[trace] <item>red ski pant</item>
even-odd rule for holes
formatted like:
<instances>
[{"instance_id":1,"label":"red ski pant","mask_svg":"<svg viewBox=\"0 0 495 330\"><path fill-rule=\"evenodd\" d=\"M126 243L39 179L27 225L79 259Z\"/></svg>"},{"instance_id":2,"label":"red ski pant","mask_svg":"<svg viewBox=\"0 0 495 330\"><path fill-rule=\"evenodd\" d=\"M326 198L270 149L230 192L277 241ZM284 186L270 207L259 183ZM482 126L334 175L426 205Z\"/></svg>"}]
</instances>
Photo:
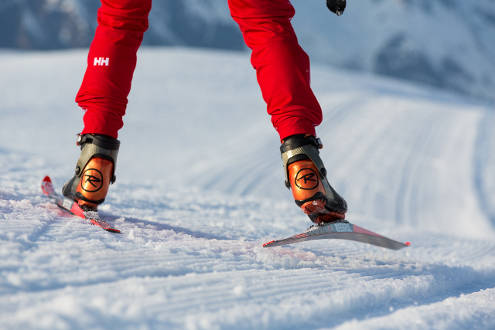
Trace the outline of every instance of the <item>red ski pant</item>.
<instances>
[{"instance_id":1,"label":"red ski pant","mask_svg":"<svg viewBox=\"0 0 495 330\"><path fill-rule=\"evenodd\" d=\"M299 45L290 21L295 12L289 0L228 0L232 16L239 25L246 43L252 51L251 61L257 73L257 78L273 124L282 139L293 134L308 134L315 135L315 126L319 125L322 119L321 109L310 87L310 71L309 58ZM148 14L151 8L151 0L101 0L102 5L98 12L98 26L88 54L88 66L80 89L75 100L85 110L83 134L92 133L108 135L116 138L119 130L123 125L122 117L124 116L133 73L136 65L136 53L141 43L143 35L148 26Z\"/></svg>"}]
</instances>

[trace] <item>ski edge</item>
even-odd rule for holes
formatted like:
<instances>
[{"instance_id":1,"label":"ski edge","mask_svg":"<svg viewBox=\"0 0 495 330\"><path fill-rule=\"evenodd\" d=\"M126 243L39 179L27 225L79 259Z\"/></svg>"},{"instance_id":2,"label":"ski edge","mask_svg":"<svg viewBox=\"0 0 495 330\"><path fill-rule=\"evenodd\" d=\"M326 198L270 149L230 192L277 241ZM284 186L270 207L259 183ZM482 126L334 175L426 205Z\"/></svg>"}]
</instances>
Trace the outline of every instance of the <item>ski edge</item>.
<instances>
[{"instance_id":1,"label":"ski edge","mask_svg":"<svg viewBox=\"0 0 495 330\"><path fill-rule=\"evenodd\" d=\"M400 242L378 234L351 223L347 223L350 229L341 231L333 229L329 224L325 233L321 233L313 234L309 231L294 235L283 239L270 241L263 244L263 248L267 248L287 245L307 241L325 239L333 239L350 240L393 250L399 250L410 246L411 242Z\"/></svg>"}]
</instances>

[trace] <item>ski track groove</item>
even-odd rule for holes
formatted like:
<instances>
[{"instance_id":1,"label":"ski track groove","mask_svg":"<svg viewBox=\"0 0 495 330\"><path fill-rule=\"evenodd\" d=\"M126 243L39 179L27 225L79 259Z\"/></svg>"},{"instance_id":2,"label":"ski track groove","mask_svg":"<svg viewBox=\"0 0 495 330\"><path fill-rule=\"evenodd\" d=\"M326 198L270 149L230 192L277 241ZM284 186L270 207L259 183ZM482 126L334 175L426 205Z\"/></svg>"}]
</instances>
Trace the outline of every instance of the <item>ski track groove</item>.
<instances>
[{"instance_id":1,"label":"ski track groove","mask_svg":"<svg viewBox=\"0 0 495 330\"><path fill-rule=\"evenodd\" d=\"M239 279L238 271L231 274L227 273L214 274L200 274L188 279L195 281L185 284L183 278L178 277L168 278L167 286L163 287L162 279L152 277L146 280L156 283L148 285L148 290L160 293L167 289L176 293L168 298L166 306L144 306L148 313L156 314L165 313L171 315L175 315L185 308L196 310L203 312L214 311L218 312L230 303L238 300L239 296L226 296L225 292L232 286L232 282L224 281L232 275ZM262 282L258 285L249 285L248 296L243 300L249 300L249 304L255 305L266 301L266 297L277 298L267 303L281 302L297 293L309 296L317 292L321 294L330 293L349 284L357 279L365 282L367 277L362 274L343 278L342 271L335 271L329 272L324 270L308 275L305 269L291 271L283 276L270 276L270 271L262 271L266 274L260 274L256 271L251 270L244 272L243 283L251 283ZM405 297L404 301L394 301L402 308L419 305L413 299L422 298L424 292L420 292L415 296ZM447 299L450 295L451 288L447 288L435 293L435 297L424 303L426 304ZM389 311L383 307L373 308L364 316L357 319L382 315ZM369 285L373 286L374 282L381 283L383 279L377 278L368 278ZM332 286L327 282L323 289L320 282L336 277ZM329 325L328 320L314 321L317 326ZM477 288L470 290L466 290L461 293L465 294L476 292ZM286 323L285 326L303 324L304 320L296 323ZM407 276L401 276L401 280L412 280ZM330 324L337 325L343 320L337 320ZM352 313L352 310L344 311L340 310L339 313ZM390 281L394 277L384 277L383 280ZM316 311L312 316L322 318ZM202 294L195 299L189 297L195 297L198 292ZM382 302L386 302L388 298L382 297ZM377 305L382 305L378 299ZM434 281L430 286L435 287ZM228 307L222 310L229 311ZM280 328L284 327L283 323Z\"/></svg>"},{"instance_id":2,"label":"ski track groove","mask_svg":"<svg viewBox=\"0 0 495 330\"><path fill-rule=\"evenodd\" d=\"M423 155L430 145L430 142L434 133L433 125L437 122L433 114L420 119L419 121L426 124L415 126L420 128L413 138L414 142L414 146L410 148L408 156L404 158L401 173L403 174L399 182L399 187L396 194L397 198L396 203L396 211L395 218L401 223L406 223L410 224L409 218L411 214L414 214L416 210L420 210L420 208L414 208L410 206L412 202L419 200L411 196L415 196L412 190L419 186L410 183L415 182L421 182L421 178L418 174L418 169L421 165L423 160L419 155Z\"/></svg>"},{"instance_id":3,"label":"ski track groove","mask_svg":"<svg viewBox=\"0 0 495 330\"><path fill-rule=\"evenodd\" d=\"M166 306L151 305L146 307L147 313L173 315L187 309L215 315L220 318L219 324L229 325L218 315L219 311L228 312L240 299L250 306L280 303L298 294L303 298L314 299L314 295L331 295L355 282L366 283L371 287L377 282L377 288L391 281L402 281L410 283L425 281L434 289L433 295L425 301L425 290L416 292L411 295L388 298L382 295L376 302L379 306L393 302L397 309L418 305L417 300L423 301L421 305L441 301L460 294L466 294L494 286L494 272L481 276L476 272L449 286L444 285L444 278L436 276L451 272L456 273L453 268L447 272L426 264L407 272L407 258L398 257L382 262L372 255L363 257L362 253L367 248L361 247L355 250L338 243L333 251L290 248L257 251L238 256L234 253L223 257L221 268L211 257L211 253L219 253L223 250L230 253L237 248L249 248L253 243L232 241L213 241L209 246L210 251L207 255L201 256L202 243L209 240L169 231L163 242L157 243L152 241L159 236L153 228L141 227L132 222L127 230L140 230L143 235L134 239L95 230L95 238L107 251L103 254L96 251L79 261L79 267L91 260L90 268L81 272L91 272L91 268L97 269L97 273L92 272L93 280L82 279L80 283L72 281L48 283L48 288L28 286L6 295L11 302L22 298L18 295L25 292L34 300L38 294L44 297L54 296L68 287L80 290L95 290L102 285L118 287L130 280L145 281L151 279L157 283L148 287L149 292L162 292L168 297ZM309 319L314 318L310 324L317 326L336 326L346 321L344 316L352 314L352 307L343 305L340 316L330 321L317 310L302 320L280 321L278 328L289 326L307 326ZM259 253L276 255L280 253L292 255L292 259L299 259L298 255L314 255L310 259L312 265L275 263L273 271L264 269L271 264L259 263ZM119 257L118 247L126 241L136 241L146 243L149 239L150 246L132 252L124 251L126 257ZM239 295L226 296L225 292L235 289L236 282L228 278L242 278L241 285L247 285L247 290ZM374 307L356 319L380 316L389 313L386 307ZM185 252L172 244L177 238L179 243L184 237L196 243ZM168 266L172 269L179 265L180 272L162 270L158 272L149 271L150 264ZM60 231L73 231L73 226L64 225L47 230L43 235L53 235ZM87 224L79 223L73 236L87 235ZM478 254L494 250L493 245L486 250L482 246L473 253ZM201 265L202 269L184 269L183 264ZM176 293L167 296L167 290L162 288L164 282ZM178 327L184 325L185 320L180 318L171 323ZM264 328L266 324L251 321L250 325L254 325ZM54 215L53 222L69 220ZM51 273L56 278L64 278L64 273ZM482 278L472 285L472 277ZM364 269L355 269L356 262ZM461 273L470 273L461 267ZM279 274L278 270L285 270L285 274ZM162 249L153 252L156 247ZM193 282L188 282L192 276Z\"/></svg>"}]
</instances>

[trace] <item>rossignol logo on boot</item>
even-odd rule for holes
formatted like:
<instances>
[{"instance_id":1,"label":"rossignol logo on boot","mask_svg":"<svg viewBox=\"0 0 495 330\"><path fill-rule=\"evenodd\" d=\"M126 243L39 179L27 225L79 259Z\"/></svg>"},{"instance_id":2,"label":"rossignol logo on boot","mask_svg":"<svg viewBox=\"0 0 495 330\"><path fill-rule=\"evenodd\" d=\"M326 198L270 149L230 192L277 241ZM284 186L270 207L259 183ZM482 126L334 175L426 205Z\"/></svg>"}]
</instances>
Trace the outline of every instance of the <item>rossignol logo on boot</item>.
<instances>
[{"instance_id":1,"label":"rossignol logo on boot","mask_svg":"<svg viewBox=\"0 0 495 330\"><path fill-rule=\"evenodd\" d=\"M100 190L102 188L103 184L103 176L102 174L99 170L92 168L85 170L81 179L81 187L84 191L89 192L96 192Z\"/></svg>"},{"instance_id":2,"label":"rossignol logo on boot","mask_svg":"<svg viewBox=\"0 0 495 330\"><path fill-rule=\"evenodd\" d=\"M298 188L305 190L312 190L318 187L319 181L318 174L311 168L301 168L297 173L295 179L295 183Z\"/></svg>"},{"instance_id":3,"label":"rossignol logo on boot","mask_svg":"<svg viewBox=\"0 0 495 330\"><path fill-rule=\"evenodd\" d=\"M94 57L94 60L93 65L96 66L109 66L110 58L108 57Z\"/></svg>"}]
</instances>

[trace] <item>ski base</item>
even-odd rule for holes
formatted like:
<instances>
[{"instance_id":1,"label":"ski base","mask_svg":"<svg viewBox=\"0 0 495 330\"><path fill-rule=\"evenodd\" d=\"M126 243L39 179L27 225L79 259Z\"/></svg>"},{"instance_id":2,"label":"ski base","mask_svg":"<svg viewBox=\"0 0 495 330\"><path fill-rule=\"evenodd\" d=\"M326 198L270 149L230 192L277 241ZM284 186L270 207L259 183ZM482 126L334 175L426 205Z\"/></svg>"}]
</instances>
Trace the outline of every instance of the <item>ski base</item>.
<instances>
[{"instance_id":1,"label":"ski base","mask_svg":"<svg viewBox=\"0 0 495 330\"><path fill-rule=\"evenodd\" d=\"M286 238L278 240L274 240L263 244L264 248L279 246L306 241L324 239L339 239L356 241L389 249L398 250L410 245L409 242L404 243L396 241L363 228L346 221L339 221L322 225L316 225L312 226L305 232Z\"/></svg>"},{"instance_id":2,"label":"ski base","mask_svg":"<svg viewBox=\"0 0 495 330\"><path fill-rule=\"evenodd\" d=\"M91 224L99 227L109 232L116 233L121 233L121 231L113 227L109 224L103 220L102 220L97 211L86 211L81 208L78 203L59 194L54 190L53 184L49 176L47 176L43 179L41 187L44 194L45 195L54 201L57 206L62 209L73 215L77 216L86 220Z\"/></svg>"}]
</instances>

